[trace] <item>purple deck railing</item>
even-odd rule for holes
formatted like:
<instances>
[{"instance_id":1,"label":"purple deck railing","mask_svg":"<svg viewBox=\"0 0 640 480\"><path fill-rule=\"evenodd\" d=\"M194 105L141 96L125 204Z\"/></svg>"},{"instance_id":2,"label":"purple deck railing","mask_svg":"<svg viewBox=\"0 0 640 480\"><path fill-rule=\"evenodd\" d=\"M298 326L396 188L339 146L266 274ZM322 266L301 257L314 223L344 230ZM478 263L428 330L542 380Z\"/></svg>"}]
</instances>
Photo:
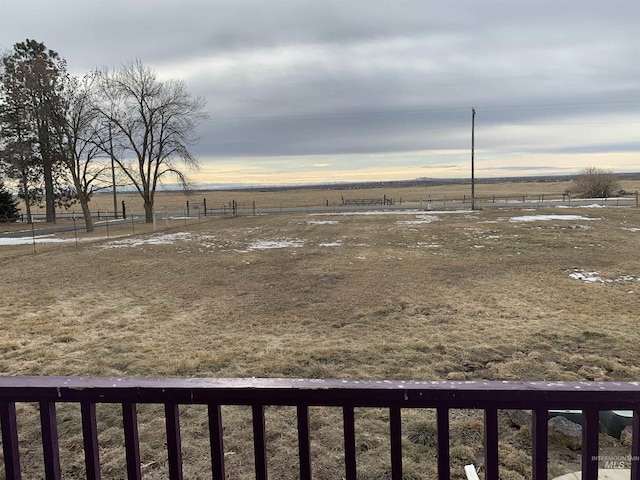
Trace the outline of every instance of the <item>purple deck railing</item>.
<instances>
[{"instance_id":1,"label":"purple deck railing","mask_svg":"<svg viewBox=\"0 0 640 480\"><path fill-rule=\"evenodd\" d=\"M127 474L129 479L142 479L138 437L137 404L163 404L165 412L169 474L171 479L183 479L182 469L179 404L199 404L208 406L212 477L216 480L224 480L225 474L221 405L247 405L252 407L255 466L255 478L267 480L265 406L296 406L297 410L300 479L312 479L309 407L322 406L341 407L343 412L345 479L355 480L357 473L354 407L388 407L390 414L390 454L393 480L402 480L401 409L420 408L435 409L437 418L437 457L438 479L450 479L449 438L449 409L476 409L484 411L485 479L499 479L498 426L498 409L532 409L532 479L547 480L548 411L554 409L582 410L582 470L584 479L596 480L598 476L598 452L599 412L605 410L630 410L634 411L631 458L636 459L640 454L640 383L510 382L459 382L437 381L424 382L258 379L162 379L71 377L0 377L0 422L7 479L21 479L15 402L38 402L40 407L43 453L46 479L61 479L56 414L56 404L62 402L79 403L81 407L86 473L87 479L100 479L100 470L96 404L113 403L122 405ZM637 462L631 461L631 480L640 480Z\"/></svg>"}]
</instances>

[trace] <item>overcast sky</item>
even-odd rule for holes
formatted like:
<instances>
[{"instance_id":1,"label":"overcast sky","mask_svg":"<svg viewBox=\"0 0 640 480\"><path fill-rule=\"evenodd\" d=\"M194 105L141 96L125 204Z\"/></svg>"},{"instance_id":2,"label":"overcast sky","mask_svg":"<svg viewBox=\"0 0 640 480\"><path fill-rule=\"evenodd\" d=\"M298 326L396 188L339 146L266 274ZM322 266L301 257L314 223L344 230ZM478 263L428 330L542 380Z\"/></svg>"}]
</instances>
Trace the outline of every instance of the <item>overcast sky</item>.
<instances>
[{"instance_id":1,"label":"overcast sky","mask_svg":"<svg viewBox=\"0 0 640 480\"><path fill-rule=\"evenodd\" d=\"M38 40L67 59L71 73L81 74L97 67L115 67L137 58L164 78L183 78L194 95L205 96L210 117L199 129L200 142L192 148L202 166L201 172L190 175L198 182L264 184L470 176L472 106L476 108L475 161L477 177L574 173L587 166L623 171L640 171L640 3L636 0L393 0L184 0L178 1L0 0L0 48L6 49L27 38Z\"/></svg>"}]
</instances>

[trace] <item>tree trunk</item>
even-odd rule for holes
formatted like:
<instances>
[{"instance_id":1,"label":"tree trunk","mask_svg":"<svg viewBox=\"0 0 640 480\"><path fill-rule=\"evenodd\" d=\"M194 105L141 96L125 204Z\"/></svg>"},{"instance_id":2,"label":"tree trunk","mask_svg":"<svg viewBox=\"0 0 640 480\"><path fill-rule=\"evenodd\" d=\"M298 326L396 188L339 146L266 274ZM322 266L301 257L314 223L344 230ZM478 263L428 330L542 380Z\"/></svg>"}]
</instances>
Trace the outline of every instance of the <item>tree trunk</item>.
<instances>
[{"instance_id":1,"label":"tree trunk","mask_svg":"<svg viewBox=\"0 0 640 480\"><path fill-rule=\"evenodd\" d=\"M80 202L84 218L86 231L88 233L94 231L94 228L91 213L89 208L87 196L83 194L79 194L78 197L79 202ZM108 217L107 220L108 222Z\"/></svg>"},{"instance_id":2,"label":"tree trunk","mask_svg":"<svg viewBox=\"0 0 640 480\"><path fill-rule=\"evenodd\" d=\"M54 190L52 172L52 166L50 160L44 160L44 169L45 192L46 214L46 222L55 224L56 220Z\"/></svg>"},{"instance_id":3,"label":"tree trunk","mask_svg":"<svg viewBox=\"0 0 640 480\"><path fill-rule=\"evenodd\" d=\"M145 214L145 219L146 223L153 223L153 201L149 200L145 200L144 204Z\"/></svg>"},{"instance_id":4,"label":"tree trunk","mask_svg":"<svg viewBox=\"0 0 640 480\"><path fill-rule=\"evenodd\" d=\"M22 180L22 185L24 192L24 199L27 218L27 223L32 223L32 216L30 202L31 200L29 195L27 178L26 173L23 173Z\"/></svg>"},{"instance_id":5,"label":"tree trunk","mask_svg":"<svg viewBox=\"0 0 640 480\"><path fill-rule=\"evenodd\" d=\"M44 129L49 127L45 123L39 127L41 131L39 135L39 140L41 152L45 187L46 221L48 223L56 223L55 200L53 177L53 161L51 153L51 149L50 140L47 133Z\"/></svg>"}]
</instances>

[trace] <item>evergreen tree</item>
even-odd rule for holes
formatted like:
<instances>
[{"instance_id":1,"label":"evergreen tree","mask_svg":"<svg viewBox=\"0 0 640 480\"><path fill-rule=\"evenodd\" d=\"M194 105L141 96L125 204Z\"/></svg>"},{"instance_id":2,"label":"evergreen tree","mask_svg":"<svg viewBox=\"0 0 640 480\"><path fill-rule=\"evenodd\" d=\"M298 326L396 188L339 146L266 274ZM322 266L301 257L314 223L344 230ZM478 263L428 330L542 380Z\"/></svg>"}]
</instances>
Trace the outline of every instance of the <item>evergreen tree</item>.
<instances>
[{"instance_id":1,"label":"evergreen tree","mask_svg":"<svg viewBox=\"0 0 640 480\"><path fill-rule=\"evenodd\" d=\"M0 223L15 222L19 217L18 201L14 199L13 195L6 189L3 183L0 183Z\"/></svg>"},{"instance_id":2,"label":"evergreen tree","mask_svg":"<svg viewBox=\"0 0 640 480\"><path fill-rule=\"evenodd\" d=\"M66 62L54 51L46 48L43 43L28 39L24 42L15 44L12 51L3 54L0 78L0 129L8 144L13 150L19 149L20 164L17 168L28 168L26 175L32 175L34 166L41 170L44 187L47 222L55 222L56 182L61 170L59 164L60 154L57 150L56 131L56 121L60 116L63 81L66 76Z\"/></svg>"}]
</instances>

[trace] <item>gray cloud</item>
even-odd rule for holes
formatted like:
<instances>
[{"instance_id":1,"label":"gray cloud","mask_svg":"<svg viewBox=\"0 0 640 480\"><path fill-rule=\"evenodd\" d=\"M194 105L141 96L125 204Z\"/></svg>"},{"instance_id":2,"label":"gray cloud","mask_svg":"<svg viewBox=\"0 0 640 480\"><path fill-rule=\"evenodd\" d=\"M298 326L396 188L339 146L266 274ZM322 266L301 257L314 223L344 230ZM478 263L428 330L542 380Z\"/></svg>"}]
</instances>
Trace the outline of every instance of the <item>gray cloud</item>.
<instances>
[{"instance_id":1,"label":"gray cloud","mask_svg":"<svg viewBox=\"0 0 640 480\"><path fill-rule=\"evenodd\" d=\"M5 2L0 21L0 45L5 48L28 37L42 41L66 58L72 71L83 72L95 67L118 65L136 57L165 75L184 77L192 91L207 98L211 117L200 129L201 141L194 152L207 157L356 154L469 148L470 107L477 108L478 142L484 149L515 150L518 142L533 151L577 152L597 147L579 144L571 133L584 123L621 121L621 129L633 130L633 122L640 122L640 32L637 27L640 5L636 0L569 0L343 1L224 0L86 2L81 0ZM637 150L634 138L615 138L610 143L597 141L598 151ZM520 126L528 131L505 139L501 131ZM538 138L559 137L550 145L534 147Z\"/></svg>"}]
</instances>

